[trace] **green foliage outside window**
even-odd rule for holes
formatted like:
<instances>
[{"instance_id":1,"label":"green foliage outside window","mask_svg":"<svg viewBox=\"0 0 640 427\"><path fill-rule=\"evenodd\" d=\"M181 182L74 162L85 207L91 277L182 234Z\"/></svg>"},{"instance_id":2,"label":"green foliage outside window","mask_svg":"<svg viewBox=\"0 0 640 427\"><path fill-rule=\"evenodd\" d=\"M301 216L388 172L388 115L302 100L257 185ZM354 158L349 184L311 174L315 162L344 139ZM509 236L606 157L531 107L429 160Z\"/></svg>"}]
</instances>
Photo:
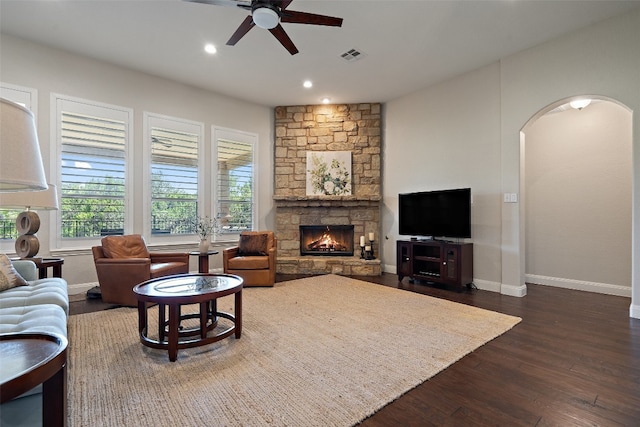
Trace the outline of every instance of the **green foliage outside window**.
<instances>
[{"instance_id":1,"label":"green foliage outside window","mask_svg":"<svg viewBox=\"0 0 640 427\"><path fill-rule=\"evenodd\" d=\"M101 182L94 179L84 183L71 183L63 184L61 202L62 238L96 237L106 234L112 234L124 229L124 211L123 186L121 181L113 178L107 178Z\"/></svg>"},{"instance_id":2,"label":"green foliage outside window","mask_svg":"<svg viewBox=\"0 0 640 427\"><path fill-rule=\"evenodd\" d=\"M68 238L97 237L108 234L120 234L124 232L124 222L125 208L122 196L123 187L114 178L108 178L103 182L92 180L83 184L70 184L63 187L63 195L61 200L62 218L62 237ZM175 188L171 183L161 180L154 180L154 193L158 197L154 203L153 210L156 214L152 218L152 234L194 234L193 218L197 217L197 201L183 190Z\"/></svg>"},{"instance_id":3,"label":"green foliage outside window","mask_svg":"<svg viewBox=\"0 0 640 427\"><path fill-rule=\"evenodd\" d=\"M231 175L229 185L229 199L226 203L221 201L221 206L225 206L229 214L226 221L222 220L223 232L235 233L239 231L252 229L253 210L252 201L252 186L250 181L245 181L241 184L236 176Z\"/></svg>"},{"instance_id":4,"label":"green foliage outside window","mask_svg":"<svg viewBox=\"0 0 640 427\"><path fill-rule=\"evenodd\" d=\"M194 227L193 219L197 217L197 194L192 194L183 189L177 188L168 180L163 178L162 173L154 173L152 180L152 207L151 205L152 219L151 230L152 234L192 234L196 231Z\"/></svg>"}]
</instances>

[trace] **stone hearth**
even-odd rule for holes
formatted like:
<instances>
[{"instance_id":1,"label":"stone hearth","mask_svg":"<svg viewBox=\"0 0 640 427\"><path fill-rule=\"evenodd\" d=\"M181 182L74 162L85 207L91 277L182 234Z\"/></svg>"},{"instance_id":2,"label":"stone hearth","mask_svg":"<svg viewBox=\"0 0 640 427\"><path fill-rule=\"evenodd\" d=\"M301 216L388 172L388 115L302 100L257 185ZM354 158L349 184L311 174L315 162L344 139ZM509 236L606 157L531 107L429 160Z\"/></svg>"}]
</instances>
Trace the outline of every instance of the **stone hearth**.
<instances>
[{"instance_id":1,"label":"stone hearth","mask_svg":"<svg viewBox=\"0 0 640 427\"><path fill-rule=\"evenodd\" d=\"M359 239L370 232L380 235L380 190L381 174L380 157L381 153L380 126L381 116L379 104L348 104L350 105L277 107L275 113L275 181L276 233L278 240L278 253L277 272L287 274L314 274L381 275L381 259L360 260ZM352 155L352 196L306 196L306 155L307 151L350 151ZM300 225L354 225L354 256L342 256L324 257L300 255ZM378 242L374 242L375 257L379 257Z\"/></svg>"}]
</instances>

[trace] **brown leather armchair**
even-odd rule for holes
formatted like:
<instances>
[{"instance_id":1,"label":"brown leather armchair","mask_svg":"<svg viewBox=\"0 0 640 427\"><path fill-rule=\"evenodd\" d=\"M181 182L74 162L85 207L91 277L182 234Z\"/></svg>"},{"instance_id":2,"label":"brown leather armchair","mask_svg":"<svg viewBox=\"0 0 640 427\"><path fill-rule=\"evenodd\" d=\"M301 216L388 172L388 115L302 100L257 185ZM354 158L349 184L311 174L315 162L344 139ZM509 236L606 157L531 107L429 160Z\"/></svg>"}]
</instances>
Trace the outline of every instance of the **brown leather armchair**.
<instances>
[{"instance_id":1,"label":"brown leather armchair","mask_svg":"<svg viewBox=\"0 0 640 427\"><path fill-rule=\"evenodd\" d=\"M238 246L229 248L223 250L223 267L225 273L237 275L244 279L244 286L274 286L275 282L276 266L276 253L277 239L272 231L246 231L241 233Z\"/></svg>"},{"instance_id":2,"label":"brown leather armchair","mask_svg":"<svg viewBox=\"0 0 640 427\"><path fill-rule=\"evenodd\" d=\"M189 253L149 253L142 235L121 235L119 236L107 236L102 239L101 246L92 247L93 255L103 302L136 307L137 300L133 292L133 287L138 284L150 279L175 274L189 273Z\"/></svg>"}]
</instances>

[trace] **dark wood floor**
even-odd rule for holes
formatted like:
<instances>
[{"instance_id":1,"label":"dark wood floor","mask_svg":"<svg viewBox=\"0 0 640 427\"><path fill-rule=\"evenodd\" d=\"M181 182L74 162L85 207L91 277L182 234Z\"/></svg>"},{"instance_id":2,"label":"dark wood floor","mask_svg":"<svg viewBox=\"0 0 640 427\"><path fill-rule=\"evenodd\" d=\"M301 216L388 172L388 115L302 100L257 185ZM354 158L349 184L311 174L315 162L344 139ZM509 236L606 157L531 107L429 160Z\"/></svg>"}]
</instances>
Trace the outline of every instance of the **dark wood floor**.
<instances>
[{"instance_id":1,"label":"dark wood floor","mask_svg":"<svg viewBox=\"0 0 640 427\"><path fill-rule=\"evenodd\" d=\"M420 293L521 317L523 321L510 331L490 342L388 405L362 423L363 427L403 426L640 426L640 320L628 318L630 299L535 285L528 285L528 295L523 298L508 297L492 292L473 290L458 292L424 284L398 283L396 275L384 274L380 277L354 277L359 279ZM71 315L111 308L98 300L72 298ZM290 280L299 276L278 276L277 281Z\"/></svg>"}]
</instances>

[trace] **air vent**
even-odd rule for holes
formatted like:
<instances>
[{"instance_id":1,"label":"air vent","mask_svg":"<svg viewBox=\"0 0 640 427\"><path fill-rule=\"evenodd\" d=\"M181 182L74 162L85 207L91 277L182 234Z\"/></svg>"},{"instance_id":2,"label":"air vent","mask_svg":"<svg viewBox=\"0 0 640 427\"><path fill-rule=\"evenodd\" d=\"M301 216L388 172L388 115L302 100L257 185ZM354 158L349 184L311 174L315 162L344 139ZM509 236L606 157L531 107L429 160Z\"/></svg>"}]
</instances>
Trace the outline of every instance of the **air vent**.
<instances>
[{"instance_id":1,"label":"air vent","mask_svg":"<svg viewBox=\"0 0 640 427\"><path fill-rule=\"evenodd\" d=\"M344 60L352 62L363 58L365 55L361 52L356 49L351 49L346 52L341 55L341 56Z\"/></svg>"}]
</instances>

